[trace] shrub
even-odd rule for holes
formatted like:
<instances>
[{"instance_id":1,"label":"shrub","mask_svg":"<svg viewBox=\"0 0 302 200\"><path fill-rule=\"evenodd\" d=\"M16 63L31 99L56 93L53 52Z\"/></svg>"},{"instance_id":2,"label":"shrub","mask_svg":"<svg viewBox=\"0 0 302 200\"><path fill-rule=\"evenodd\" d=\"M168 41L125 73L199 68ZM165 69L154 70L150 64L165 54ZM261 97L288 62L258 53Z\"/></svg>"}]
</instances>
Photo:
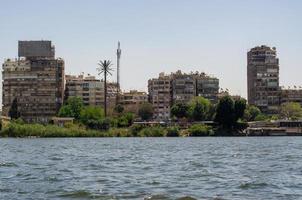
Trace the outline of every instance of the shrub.
<instances>
[{"instance_id":1,"label":"shrub","mask_svg":"<svg viewBox=\"0 0 302 200\"><path fill-rule=\"evenodd\" d=\"M189 136L197 137L195 136L209 136L209 135L211 132L211 127L201 124L196 124L192 125L188 130L189 134Z\"/></svg>"},{"instance_id":2,"label":"shrub","mask_svg":"<svg viewBox=\"0 0 302 200\"><path fill-rule=\"evenodd\" d=\"M162 137L166 135L165 133L165 129L161 127L149 127L142 129L138 134L138 136L143 137Z\"/></svg>"},{"instance_id":3,"label":"shrub","mask_svg":"<svg viewBox=\"0 0 302 200\"><path fill-rule=\"evenodd\" d=\"M138 133L146 126L139 124L133 124L130 128L130 129L132 136L136 137L137 135L138 137Z\"/></svg>"},{"instance_id":4,"label":"shrub","mask_svg":"<svg viewBox=\"0 0 302 200\"><path fill-rule=\"evenodd\" d=\"M171 127L170 127L166 129L166 136L169 137L178 137L179 135L179 127L175 126Z\"/></svg>"},{"instance_id":5,"label":"shrub","mask_svg":"<svg viewBox=\"0 0 302 200\"><path fill-rule=\"evenodd\" d=\"M130 137L132 136L130 130L125 128L112 128L114 129L110 129L108 133L108 136L111 137Z\"/></svg>"}]
</instances>

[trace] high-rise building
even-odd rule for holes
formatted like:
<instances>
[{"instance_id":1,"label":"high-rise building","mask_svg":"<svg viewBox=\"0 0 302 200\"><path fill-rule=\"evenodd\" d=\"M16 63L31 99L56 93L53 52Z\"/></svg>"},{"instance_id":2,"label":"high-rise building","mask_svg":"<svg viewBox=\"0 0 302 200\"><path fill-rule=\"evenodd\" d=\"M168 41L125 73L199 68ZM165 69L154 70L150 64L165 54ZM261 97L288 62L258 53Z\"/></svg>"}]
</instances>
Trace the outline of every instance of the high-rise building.
<instances>
[{"instance_id":1,"label":"high-rise building","mask_svg":"<svg viewBox=\"0 0 302 200\"><path fill-rule=\"evenodd\" d=\"M213 103L216 103L218 99L219 87L219 79L215 77L210 76L204 73L200 73L196 72L194 75L194 76L196 80L196 96L201 96L209 100Z\"/></svg>"},{"instance_id":2,"label":"high-rise building","mask_svg":"<svg viewBox=\"0 0 302 200\"><path fill-rule=\"evenodd\" d=\"M81 75L76 76L72 75L66 75L65 78L66 82L65 87L65 100L66 100L70 97L80 97L83 101L84 105L97 106L103 106L104 98L104 82L102 82L94 77L89 75L85 77L82 73Z\"/></svg>"},{"instance_id":3,"label":"high-rise building","mask_svg":"<svg viewBox=\"0 0 302 200\"><path fill-rule=\"evenodd\" d=\"M165 75L164 73L160 73L158 78L149 79L148 84L149 101L153 106L153 110L154 114L153 117L158 120L166 120L170 119L170 112L172 101L172 87L171 76L169 75Z\"/></svg>"},{"instance_id":4,"label":"high-rise building","mask_svg":"<svg viewBox=\"0 0 302 200\"><path fill-rule=\"evenodd\" d=\"M195 95L196 97L196 80L193 75L189 74L183 73L179 70L175 73L171 74L172 78L172 93L173 103L181 102L182 103L186 103L191 100Z\"/></svg>"},{"instance_id":5,"label":"high-rise building","mask_svg":"<svg viewBox=\"0 0 302 200\"><path fill-rule=\"evenodd\" d=\"M19 59L7 59L2 66L2 86L3 84L2 98L3 108L2 106L3 115L8 116L13 101L17 99L18 110L22 119L28 122L40 122L45 123L49 121L51 117L55 116L63 102L64 88L64 62L61 58L56 59L54 52L55 47L51 45L51 41L19 41Z\"/></svg>"},{"instance_id":6,"label":"high-rise building","mask_svg":"<svg viewBox=\"0 0 302 200\"><path fill-rule=\"evenodd\" d=\"M247 76L248 98L248 103L256 106L260 108L262 112L269 114L277 113L280 103L280 98L279 75L279 60L277 57L276 48L271 48L267 46L262 45L251 49L247 54Z\"/></svg>"}]
</instances>

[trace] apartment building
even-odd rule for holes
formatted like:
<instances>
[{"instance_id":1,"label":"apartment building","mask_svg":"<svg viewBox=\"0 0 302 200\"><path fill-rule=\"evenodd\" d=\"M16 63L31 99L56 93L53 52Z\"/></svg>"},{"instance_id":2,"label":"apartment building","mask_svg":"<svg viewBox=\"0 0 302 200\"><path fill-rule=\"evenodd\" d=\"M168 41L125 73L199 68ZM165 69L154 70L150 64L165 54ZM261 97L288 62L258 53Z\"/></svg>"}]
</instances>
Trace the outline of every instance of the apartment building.
<instances>
[{"instance_id":1,"label":"apartment building","mask_svg":"<svg viewBox=\"0 0 302 200\"><path fill-rule=\"evenodd\" d=\"M176 73L172 73L171 75L172 81L172 98L173 104L176 103L180 102L182 103L186 103L196 96L197 92L196 84L196 80L194 76L191 74L182 73L179 69Z\"/></svg>"},{"instance_id":2,"label":"apartment building","mask_svg":"<svg viewBox=\"0 0 302 200\"><path fill-rule=\"evenodd\" d=\"M278 112L280 101L279 73L279 60L277 56L276 48L272 48L264 45L252 48L247 54L247 75L248 97L248 103L256 106L260 108L262 112L269 114L273 114Z\"/></svg>"},{"instance_id":3,"label":"apartment building","mask_svg":"<svg viewBox=\"0 0 302 200\"><path fill-rule=\"evenodd\" d=\"M153 106L154 118L158 120L169 120L170 118L170 112L172 101L172 83L171 76L169 75L165 75L164 73L160 73L158 78L155 78L148 80L148 85L149 101Z\"/></svg>"},{"instance_id":4,"label":"apartment building","mask_svg":"<svg viewBox=\"0 0 302 200\"><path fill-rule=\"evenodd\" d=\"M282 89L281 92L280 103L295 102L300 103L301 107L302 105L302 89L300 88L290 88L292 89L288 88L290 89Z\"/></svg>"},{"instance_id":5,"label":"apartment building","mask_svg":"<svg viewBox=\"0 0 302 200\"><path fill-rule=\"evenodd\" d=\"M67 100L70 97L80 97L83 101L84 105L97 106L103 105L104 99L104 83L94 77L96 76L87 75L89 76L84 76L84 74L82 74L77 76L75 75L66 75L65 78L66 82L65 87L65 98L63 99Z\"/></svg>"},{"instance_id":6,"label":"apartment building","mask_svg":"<svg viewBox=\"0 0 302 200\"><path fill-rule=\"evenodd\" d=\"M148 102L148 95L146 92L134 90L130 90L129 92L123 92L120 96L120 101L119 103L124 107L125 111L129 112L138 113L139 107L142 104L146 102Z\"/></svg>"},{"instance_id":7,"label":"apartment building","mask_svg":"<svg viewBox=\"0 0 302 200\"><path fill-rule=\"evenodd\" d=\"M49 121L51 117L55 116L63 102L64 88L64 61L59 58L55 58L55 48L51 43L51 41L19 41L18 46L18 59L6 59L2 66L2 114L8 117L11 105L14 100L17 99L18 110L22 119L28 122L36 122L45 123Z\"/></svg>"},{"instance_id":8,"label":"apartment building","mask_svg":"<svg viewBox=\"0 0 302 200\"><path fill-rule=\"evenodd\" d=\"M194 77L196 81L196 96L201 96L209 100L213 103L215 103L218 101L219 85L219 79L215 77L207 75L208 74L196 72L197 73L193 74Z\"/></svg>"}]
</instances>

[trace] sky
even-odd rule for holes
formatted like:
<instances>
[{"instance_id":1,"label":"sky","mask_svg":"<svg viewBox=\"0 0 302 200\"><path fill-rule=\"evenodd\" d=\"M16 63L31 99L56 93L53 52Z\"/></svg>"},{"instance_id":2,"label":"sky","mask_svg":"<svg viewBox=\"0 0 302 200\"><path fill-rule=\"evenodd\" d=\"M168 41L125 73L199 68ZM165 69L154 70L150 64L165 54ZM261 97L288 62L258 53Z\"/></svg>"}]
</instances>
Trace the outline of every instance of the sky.
<instances>
[{"instance_id":1,"label":"sky","mask_svg":"<svg viewBox=\"0 0 302 200\"><path fill-rule=\"evenodd\" d=\"M3 64L4 59L17 57L17 40L51 40L56 49L56 56L65 59L65 73L77 75L82 72L97 76L96 68L98 61L106 59L112 60L115 69L117 41L121 42L122 55L121 60L121 84L122 90L138 89L147 91L147 83L148 79L157 77L160 72L170 73L179 70L186 72L197 71L204 72L220 79L220 87L229 89L232 94L247 97L246 70L246 54L249 49L261 45L266 45L277 48L277 54L280 60L280 85L289 86L301 86L302 58L302 1L298 0L193 0L72 0L0 0L0 60ZM115 72L109 80L116 81Z\"/></svg>"}]
</instances>

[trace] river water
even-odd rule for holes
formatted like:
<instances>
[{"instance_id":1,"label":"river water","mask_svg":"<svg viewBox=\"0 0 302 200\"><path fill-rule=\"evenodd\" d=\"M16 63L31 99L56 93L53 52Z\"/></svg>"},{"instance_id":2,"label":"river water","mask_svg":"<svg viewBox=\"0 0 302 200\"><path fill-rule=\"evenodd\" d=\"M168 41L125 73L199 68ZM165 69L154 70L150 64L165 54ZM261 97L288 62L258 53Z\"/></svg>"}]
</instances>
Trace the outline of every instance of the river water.
<instances>
[{"instance_id":1,"label":"river water","mask_svg":"<svg viewBox=\"0 0 302 200\"><path fill-rule=\"evenodd\" d=\"M11 139L0 138L0 199L6 200L13 199L106 199L168 199L280 199L302 199L302 137L240 137L236 138L226 137L212 137L207 138L65 138L43 139Z\"/></svg>"}]
</instances>

